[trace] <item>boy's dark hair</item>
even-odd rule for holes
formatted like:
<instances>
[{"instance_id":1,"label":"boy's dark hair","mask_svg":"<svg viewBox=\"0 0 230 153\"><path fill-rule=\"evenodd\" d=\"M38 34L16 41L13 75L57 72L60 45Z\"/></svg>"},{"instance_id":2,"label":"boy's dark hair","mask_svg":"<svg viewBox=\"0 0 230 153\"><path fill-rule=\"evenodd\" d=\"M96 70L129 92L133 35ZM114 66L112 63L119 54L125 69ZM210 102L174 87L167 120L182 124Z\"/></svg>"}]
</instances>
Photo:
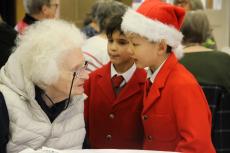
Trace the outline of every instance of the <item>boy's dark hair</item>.
<instances>
[{"instance_id":1,"label":"boy's dark hair","mask_svg":"<svg viewBox=\"0 0 230 153\"><path fill-rule=\"evenodd\" d=\"M121 31L122 16L123 15L116 15L112 17L111 18L108 24L107 25L106 30L106 34L108 38L111 38L113 33L117 31L121 33L122 34L124 34L122 30Z\"/></svg>"}]
</instances>

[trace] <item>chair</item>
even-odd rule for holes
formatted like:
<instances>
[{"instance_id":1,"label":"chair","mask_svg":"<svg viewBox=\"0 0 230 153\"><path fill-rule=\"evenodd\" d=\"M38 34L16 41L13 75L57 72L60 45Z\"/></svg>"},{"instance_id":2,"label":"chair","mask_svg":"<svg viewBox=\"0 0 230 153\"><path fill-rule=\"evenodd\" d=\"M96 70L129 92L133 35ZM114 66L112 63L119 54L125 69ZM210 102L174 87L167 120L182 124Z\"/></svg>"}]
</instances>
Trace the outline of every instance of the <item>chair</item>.
<instances>
[{"instance_id":1,"label":"chair","mask_svg":"<svg viewBox=\"0 0 230 153\"><path fill-rule=\"evenodd\" d=\"M217 153L229 153L230 151L230 127L228 122L230 121L230 93L222 87L217 85L213 85L201 84L201 86L204 92L212 113L212 141L216 149Z\"/></svg>"}]
</instances>

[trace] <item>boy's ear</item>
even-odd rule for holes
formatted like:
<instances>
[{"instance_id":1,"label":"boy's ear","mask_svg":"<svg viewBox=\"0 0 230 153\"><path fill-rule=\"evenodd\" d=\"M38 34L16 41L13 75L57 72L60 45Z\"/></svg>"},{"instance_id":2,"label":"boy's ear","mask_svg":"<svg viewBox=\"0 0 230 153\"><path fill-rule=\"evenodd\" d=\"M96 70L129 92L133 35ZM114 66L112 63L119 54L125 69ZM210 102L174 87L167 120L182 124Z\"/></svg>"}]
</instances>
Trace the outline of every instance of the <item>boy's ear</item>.
<instances>
[{"instance_id":1,"label":"boy's ear","mask_svg":"<svg viewBox=\"0 0 230 153\"><path fill-rule=\"evenodd\" d=\"M164 55L162 54L166 53L167 48L167 44L165 40L164 39L160 41L158 45L159 49L158 51L159 55Z\"/></svg>"}]
</instances>

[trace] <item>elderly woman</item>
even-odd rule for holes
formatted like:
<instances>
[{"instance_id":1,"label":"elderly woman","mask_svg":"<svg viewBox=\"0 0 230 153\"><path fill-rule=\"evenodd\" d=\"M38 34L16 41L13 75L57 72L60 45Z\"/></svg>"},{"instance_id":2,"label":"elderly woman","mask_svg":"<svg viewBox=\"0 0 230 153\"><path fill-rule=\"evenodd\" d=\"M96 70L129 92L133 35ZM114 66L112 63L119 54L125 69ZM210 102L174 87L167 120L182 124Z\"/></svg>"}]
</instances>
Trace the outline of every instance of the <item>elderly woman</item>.
<instances>
[{"instance_id":1,"label":"elderly woman","mask_svg":"<svg viewBox=\"0 0 230 153\"><path fill-rule=\"evenodd\" d=\"M63 21L51 20L47 20L39 22L28 28L20 38L14 53L10 57L7 63L0 71L0 125L1 129L0 142L0 152L6 152L15 153L28 148L38 149L44 146L59 149L73 149L82 148L82 144L85 136L85 131L83 115L83 102L85 98L83 86L84 82L89 77L86 71L86 67L82 53L80 49L84 40L82 35L79 30L75 26Z\"/></svg>"}]
</instances>

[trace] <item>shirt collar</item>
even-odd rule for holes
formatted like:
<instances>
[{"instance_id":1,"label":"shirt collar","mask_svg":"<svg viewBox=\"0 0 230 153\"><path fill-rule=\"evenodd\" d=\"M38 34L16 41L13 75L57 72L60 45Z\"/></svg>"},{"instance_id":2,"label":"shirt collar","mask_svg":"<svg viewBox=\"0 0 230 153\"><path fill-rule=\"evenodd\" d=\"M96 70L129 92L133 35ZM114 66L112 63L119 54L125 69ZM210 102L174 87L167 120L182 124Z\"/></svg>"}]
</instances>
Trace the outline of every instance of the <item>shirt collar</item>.
<instances>
[{"instance_id":1,"label":"shirt collar","mask_svg":"<svg viewBox=\"0 0 230 153\"><path fill-rule=\"evenodd\" d=\"M152 72L150 68L147 70L147 78L150 78L150 81L153 83L157 75L164 64L166 62L167 58L166 58L157 69L153 72Z\"/></svg>"},{"instance_id":2,"label":"shirt collar","mask_svg":"<svg viewBox=\"0 0 230 153\"><path fill-rule=\"evenodd\" d=\"M136 69L136 65L134 63L132 66L129 70L123 73L118 73L115 69L113 64L111 64L111 78L115 75L122 75L126 83L127 82L131 79L131 78Z\"/></svg>"}]
</instances>

